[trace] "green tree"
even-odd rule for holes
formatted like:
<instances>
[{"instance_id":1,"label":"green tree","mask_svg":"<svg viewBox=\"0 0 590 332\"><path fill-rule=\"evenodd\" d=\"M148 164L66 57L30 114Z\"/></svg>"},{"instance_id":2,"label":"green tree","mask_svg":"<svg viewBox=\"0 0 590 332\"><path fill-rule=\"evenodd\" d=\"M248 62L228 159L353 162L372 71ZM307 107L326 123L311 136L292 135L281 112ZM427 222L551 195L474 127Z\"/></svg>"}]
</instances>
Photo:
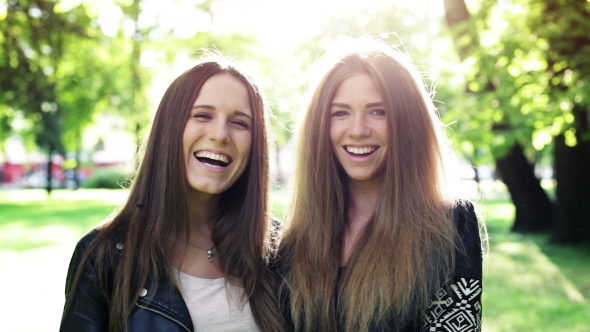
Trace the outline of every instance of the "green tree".
<instances>
[{"instance_id":1,"label":"green tree","mask_svg":"<svg viewBox=\"0 0 590 332\"><path fill-rule=\"evenodd\" d=\"M97 36L90 39L81 40L64 55L63 64L56 74L58 78L57 88L59 101L63 111L63 132L61 137L66 151L75 152L76 160L74 169L76 188L79 186L78 173L83 146L82 145L84 134L88 127L95 123L100 116L115 105L120 98L121 91L116 89L119 87L117 72L111 69L113 56L113 48L100 46L112 42L103 35L97 32Z\"/></svg>"},{"instance_id":2,"label":"green tree","mask_svg":"<svg viewBox=\"0 0 590 332\"><path fill-rule=\"evenodd\" d=\"M185 54L189 53L193 56L203 55L202 49L215 49L224 54L230 55L234 53L241 54L254 42L253 38L241 34L217 35L207 31L196 31L190 35L182 31L187 26L165 24L164 21L171 21L170 13L161 13L154 15L153 10L154 3L141 0L115 0L114 4L120 8L122 14L116 35L111 40L113 51L110 55L109 73L113 75L112 80L113 87L112 98L107 110L123 117L127 122L129 132L134 133L138 149L149 125L153 108L152 102L157 102L149 98L148 91L151 86L154 75L154 68L145 67L142 63L143 58L147 53L154 57L154 61L170 64L176 61L178 54ZM201 0L183 1L169 0L158 2L158 6L165 6L179 10L189 10L193 13L199 12L202 16L198 19L212 18L211 6L216 1L210 0ZM133 26L131 33L125 30L125 25Z\"/></svg>"},{"instance_id":3,"label":"green tree","mask_svg":"<svg viewBox=\"0 0 590 332\"><path fill-rule=\"evenodd\" d=\"M514 87L508 83L511 79L511 74L499 69L494 55L515 43L500 46L487 40L491 47L503 48L493 53L487 48L482 36L488 21L496 19L491 13L489 3L483 3L478 14L472 18L463 0L445 0L446 21L451 31L457 53L464 65L467 95L463 96L455 92L442 97L454 106L445 113L446 118L452 118L459 121L460 131L463 140L472 144L463 144L463 153L471 153L474 158L490 152L495 161L496 168L509 191L516 210L515 222L512 227L513 231L530 232L546 231L550 226L552 219L552 204L535 175L533 165L525 155L524 147L530 146L531 126L526 126L527 116L521 116L519 105L515 105L513 97ZM482 152L481 147L487 147L487 151ZM510 68L521 68L518 64ZM491 39L496 36L485 35ZM472 148L478 146L478 151Z\"/></svg>"},{"instance_id":4,"label":"green tree","mask_svg":"<svg viewBox=\"0 0 590 332\"><path fill-rule=\"evenodd\" d=\"M64 154L65 150L61 139L64 122L64 111L58 97L59 72L62 70L63 60L71 46L90 37L88 28L90 19L82 5L67 11L60 11L57 3L53 1L35 0L23 1L9 1L4 4L4 12L0 14L0 39L2 46L0 57L0 69L3 73L0 85L3 93L0 97L0 102L5 110L9 108L13 111L4 112L3 120L5 124L17 112L23 113L23 118L29 120L30 126L28 132L34 143L48 153L47 178L47 192L52 190L52 168L51 155L55 153Z\"/></svg>"},{"instance_id":5,"label":"green tree","mask_svg":"<svg viewBox=\"0 0 590 332\"><path fill-rule=\"evenodd\" d=\"M156 62L170 63L176 60L176 55L182 52L188 53L203 47L216 47L224 53L241 53L254 39L239 35L215 35L208 32L177 36L182 27L161 23L162 13L149 9L146 0L116 0L99 3L110 9L108 13L98 13L98 2L88 2L81 6L73 6L69 1L36 0L20 1L11 0L0 5L0 69L3 73L0 83L0 144L15 130L14 126L19 118L26 124L16 131L28 140L28 145L43 149L50 156L55 153L63 154L67 151L81 152L84 132L104 114L114 114L126 120L129 131L135 134L138 145L149 124L153 107L147 93L152 81L154 69L144 65L143 57L147 54L156 54ZM186 10L193 9L210 16L211 1L170 1L157 5L182 6ZM47 191L51 191L51 158L49 158ZM106 16L111 22L101 22Z\"/></svg>"},{"instance_id":6,"label":"green tree","mask_svg":"<svg viewBox=\"0 0 590 332\"><path fill-rule=\"evenodd\" d=\"M590 93L587 86L590 82L590 2L570 0L562 1L551 0L547 1L531 1L522 3L530 9L529 24L539 40L544 41L547 46L545 50L547 83L544 91L549 100L554 120L562 125L555 125L553 133L557 132L553 141L555 178L557 182L555 221L551 239L561 242L577 242L590 239L590 177L587 172L590 168Z\"/></svg>"},{"instance_id":7,"label":"green tree","mask_svg":"<svg viewBox=\"0 0 590 332\"><path fill-rule=\"evenodd\" d=\"M588 71L586 53L590 44L587 36L589 7L587 2L573 1L550 1L524 0L501 4L485 0L471 18L463 1L446 0L447 22L451 28L466 74L465 95L454 98L454 103L460 106L447 113L460 121L461 135L470 144L464 144L467 150L477 146L491 151L509 189L517 210L513 231L551 231L555 241L574 242L590 238L588 216L589 184L584 170L590 169L590 151L588 141L588 92L583 87ZM538 184L531 166L542 157L546 158L553 151L554 170L557 187L554 218L550 204ZM481 134L486 127L489 134Z\"/></svg>"}]
</instances>

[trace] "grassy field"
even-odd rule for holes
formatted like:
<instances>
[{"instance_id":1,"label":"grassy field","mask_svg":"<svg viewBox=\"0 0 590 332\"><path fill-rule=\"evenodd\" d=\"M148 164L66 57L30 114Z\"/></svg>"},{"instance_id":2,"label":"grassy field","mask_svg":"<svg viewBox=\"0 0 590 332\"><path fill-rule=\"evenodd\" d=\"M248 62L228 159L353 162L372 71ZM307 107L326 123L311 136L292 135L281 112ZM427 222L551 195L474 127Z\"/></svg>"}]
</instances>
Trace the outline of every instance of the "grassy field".
<instances>
[{"instance_id":1,"label":"grassy field","mask_svg":"<svg viewBox=\"0 0 590 332\"><path fill-rule=\"evenodd\" d=\"M590 245L575 247L550 245L545 236L513 234L509 232L514 211L513 206L506 200L484 202L483 209L487 222L490 237L489 254L484 264L484 321L485 331L569 331L590 332Z\"/></svg>"},{"instance_id":2,"label":"grassy field","mask_svg":"<svg viewBox=\"0 0 590 332\"><path fill-rule=\"evenodd\" d=\"M65 276L71 253L78 239L85 233L114 211L117 206L126 199L127 192L120 190L103 190L57 191L48 199L45 193L39 190L0 191L0 313L0 331L20 332L29 331L57 331L64 299L63 292ZM484 263L484 331L552 331L590 332L590 246L568 247L548 245L544 236L526 236L508 233L514 209L508 200L486 200L481 202L490 234L490 251ZM287 193L275 190L271 196L274 214L279 217L283 215L289 200ZM35 319L31 319L31 312L35 314Z\"/></svg>"}]
</instances>

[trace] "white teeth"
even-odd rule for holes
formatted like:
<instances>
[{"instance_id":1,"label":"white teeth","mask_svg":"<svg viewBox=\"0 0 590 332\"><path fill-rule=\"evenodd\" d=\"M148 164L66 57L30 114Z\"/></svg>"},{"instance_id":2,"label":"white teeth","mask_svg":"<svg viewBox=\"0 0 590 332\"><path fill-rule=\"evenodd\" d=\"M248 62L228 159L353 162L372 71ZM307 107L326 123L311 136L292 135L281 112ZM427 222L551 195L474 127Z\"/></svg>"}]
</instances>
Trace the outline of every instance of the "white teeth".
<instances>
[{"instance_id":1,"label":"white teeth","mask_svg":"<svg viewBox=\"0 0 590 332\"><path fill-rule=\"evenodd\" d=\"M372 152L376 150L376 147L356 147L346 146L346 149L349 153L361 155L359 154L367 154Z\"/></svg>"},{"instance_id":2,"label":"white teeth","mask_svg":"<svg viewBox=\"0 0 590 332\"><path fill-rule=\"evenodd\" d=\"M230 160L228 156L220 154L213 153L208 151L200 151L195 154L196 157L200 157L205 158L216 160L226 163L229 163ZM222 166L217 166L220 167Z\"/></svg>"}]
</instances>

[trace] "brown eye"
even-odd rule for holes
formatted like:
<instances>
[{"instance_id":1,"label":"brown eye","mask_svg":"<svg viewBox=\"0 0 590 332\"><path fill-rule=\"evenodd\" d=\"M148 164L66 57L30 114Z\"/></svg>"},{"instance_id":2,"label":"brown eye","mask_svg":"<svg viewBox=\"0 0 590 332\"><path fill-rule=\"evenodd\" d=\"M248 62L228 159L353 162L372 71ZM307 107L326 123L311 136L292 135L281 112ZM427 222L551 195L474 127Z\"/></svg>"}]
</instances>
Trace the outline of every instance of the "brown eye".
<instances>
[{"instance_id":1,"label":"brown eye","mask_svg":"<svg viewBox=\"0 0 590 332\"><path fill-rule=\"evenodd\" d=\"M205 119L209 119L213 118L207 113L204 113L200 112L202 113L197 113L193 115L194 118Z\"/></svg>"},{"instance_id":2,"label":"brown eye","mask_svg":"<svg viewBox=\"0 0 590 332\"><path fill-rule=\"evenodd\" d=\"M370 114L373 115L380 116L384 116L386 115L385 110L381 109L375 109L373 110L372 110Z\"/></svg>"},{"instance_id":3,"label":"brown eye","mask_svg":"<svg viewBox=\"0 0 590 332\"><path fill-rule=\"evenodd\" d=\"M244 129L249 129L249 125L245 122L244 121L234 120L236 121L232 121L231 123L243 128Z\"/></svg>"},{"instance_id":4,"label":"brown eye","mask_svg":"<svg viewBox=\"0 0 590 332\"><path fill-rule=\"evenodd\" d=\"M348 111L340 110L334 112L330 115L333 117L341 117L345 116L349 114Z\"/></svg>"}]
</instances>

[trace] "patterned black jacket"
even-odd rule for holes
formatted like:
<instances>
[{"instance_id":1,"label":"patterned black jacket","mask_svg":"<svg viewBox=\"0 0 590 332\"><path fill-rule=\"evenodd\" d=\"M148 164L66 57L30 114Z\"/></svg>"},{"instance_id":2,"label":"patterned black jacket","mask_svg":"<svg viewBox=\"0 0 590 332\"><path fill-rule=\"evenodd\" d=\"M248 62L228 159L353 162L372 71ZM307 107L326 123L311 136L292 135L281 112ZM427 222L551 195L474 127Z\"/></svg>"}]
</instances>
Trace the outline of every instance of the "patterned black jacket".
<instances>
[{"instance_id":1,"label":"patterned black jacket","mask_svg":"<svg viewBox=\"0 0 590 332\"><path fill-rule=\"evenodd\" d=\"M455 210L455 219L457 228L465 249L466 255L457 254L455 273L449 287L441 288L430 301L427 309L422 314L420 332L480 332L482 327L482 249L480 235L479 223L472 204L467 202L466 206L461 206Z\"/></svg>"},{"instance_id":2,"label":"patterned black jacket","mask_svg":"<svg viewBox=\"0 0 590 332\"><path fill-rule=\"evenodd\" d=\"M420 317L416 317L415 324L402 329L403 332L480 332L482 327L482 248L480 236L480 225L472 204L467 202L455 209L454 214L455 223L466 254L457 253L455 270L451 280L434 294ZM284 293L284 288L281 297L281 305L285 322L285 330L294 331L290 310L289 295ZM287 268L278 261L276 270L277 278L282 279L280 275L285 273ZM381 332L382 330L373 327L370 332ZM394 326L384 331L395 331Z\"/></svg>"}]
</instances>

